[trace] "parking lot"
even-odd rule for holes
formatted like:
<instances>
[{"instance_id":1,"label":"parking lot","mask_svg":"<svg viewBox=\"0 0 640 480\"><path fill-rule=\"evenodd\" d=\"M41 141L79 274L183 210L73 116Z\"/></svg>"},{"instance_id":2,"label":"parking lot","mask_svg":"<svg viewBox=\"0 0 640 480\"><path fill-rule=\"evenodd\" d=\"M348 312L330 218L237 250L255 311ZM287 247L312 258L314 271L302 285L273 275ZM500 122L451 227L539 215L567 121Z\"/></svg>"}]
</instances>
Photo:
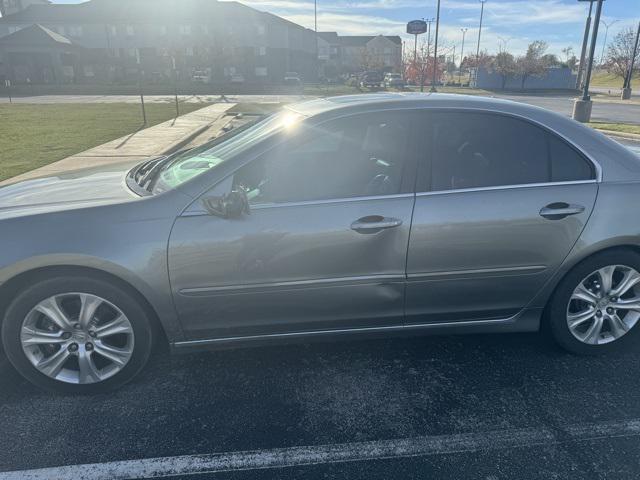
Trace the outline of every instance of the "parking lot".
<instances>
[{"instance_id":1,"label":"parking lot","mask_svg":"<svg viewBox=\"0 0 640 480\"><path fill-rule=\"evenodd\" d=\"M143 376L114 394L94 397L61 397L39 392L20 379L5 363L0 369L0 471L7 471L92 463L108 463L97 468L104 473L113 461L250 451L252 455L240 454L235 464L214 456L201 459L202 465L175 460L175 469L163 471L172 474L199 472L198 478L522 478L636 478L640 453L640 410L638 373L640 357L636 352L593 358L567 355L536 334L451 337L423 337L270 347L155 358ZM60 471L53 469L38 478L57 478Z\"/></svg>"}]
</instances>

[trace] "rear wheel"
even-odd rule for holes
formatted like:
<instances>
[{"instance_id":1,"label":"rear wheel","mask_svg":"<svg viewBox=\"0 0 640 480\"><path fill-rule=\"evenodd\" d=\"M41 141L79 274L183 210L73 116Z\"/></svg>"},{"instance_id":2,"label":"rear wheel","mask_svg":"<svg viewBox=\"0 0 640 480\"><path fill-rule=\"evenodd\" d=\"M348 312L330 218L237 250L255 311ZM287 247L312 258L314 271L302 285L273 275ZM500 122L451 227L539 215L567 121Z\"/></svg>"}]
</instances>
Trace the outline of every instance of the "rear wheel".
<instances>
[{"instance_id":1,"label":"rear wheel","mask_svg":"<svg viewBox=\"0 0 640 480\"><path fill-rule=\"evenodd\" d=\"M640 319L640 255L632 251L621 250L602 253L594 256L581 263L568 274L558 287L551 304L549 312L551 332L558 343L571 352L583 354L597 354L619 348L634 340L640 330L637 326Z\"/></svg>"},{"instance_id":2,"label":"rear wheel","mask_svg":"<svg viewBox=\"0 0 640 480\"><path fill-rule=\"evenodd\" d=\"M93 393L111 390L132 379L145 365L149 357L153 341L151 323L145 311L128 292L105 281L93 278L59 277L39 282L22 292L9 306L2 328L2 337L5 350L10 361L25 378L41 388L70 393Z\"/></svg>"}]
</instances>

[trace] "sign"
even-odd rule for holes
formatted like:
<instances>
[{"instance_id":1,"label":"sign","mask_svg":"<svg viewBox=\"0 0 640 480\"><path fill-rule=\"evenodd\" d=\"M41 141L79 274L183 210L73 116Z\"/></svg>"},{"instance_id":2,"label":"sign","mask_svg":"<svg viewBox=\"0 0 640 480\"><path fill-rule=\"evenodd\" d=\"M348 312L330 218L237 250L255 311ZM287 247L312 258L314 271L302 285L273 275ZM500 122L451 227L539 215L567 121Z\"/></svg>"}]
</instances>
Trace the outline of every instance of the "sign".
<instances>
[{"instance_id":1,"label":"sign","mask_svg":"<svg viewBox=\"0 0 640 480\"><path fill-rule=\"evenodd\" d=\"M427 32L427 22L423 20L414 20L409 22L408 22L406 30L407 34L417 35L422 34Z\"/></svg>"}]
</instances>

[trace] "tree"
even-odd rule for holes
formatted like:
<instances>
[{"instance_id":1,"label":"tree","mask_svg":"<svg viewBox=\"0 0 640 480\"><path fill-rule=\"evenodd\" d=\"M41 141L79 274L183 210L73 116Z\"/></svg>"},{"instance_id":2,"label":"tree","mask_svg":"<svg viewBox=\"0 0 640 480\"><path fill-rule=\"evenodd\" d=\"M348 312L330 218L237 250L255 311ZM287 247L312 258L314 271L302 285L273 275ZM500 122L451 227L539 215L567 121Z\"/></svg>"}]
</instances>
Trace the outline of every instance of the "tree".
<instances>
[{"instance_id":1,"label":"tree","mask_svg":"<svg viewBox=\"0 0 640 480\"><path fill-rule=\"evenodd\" d=\"M505 51L502 51L493 58L490 64L490 70L500 75L501 77L501 89L504 89L509 78L513 77L518 71L515 58L512 54Z\"/></svg>"},{"instance_id":2,"label":"tree","mask_svg":"<svg viewBox=\"0 0 640 480\"><path fill-rule=\"evenodd\" d=\"M518 74L521 76L521 89L524 89L527 78L531 76L540 76L544 74L549 65L547 63L553 60L544 54L547 48L546 42L538 40L529 44L526 54L518 58L516 62Z\"/></svg>"},{"instance_id":3,"label":"tree","mask_svg":"<svg viewBox=\"0 0 640 480\"><path fill-rule=\"evenodd\" d=\"M609 46L605 63L605 67L608 72L625 79L627 75L631 64L631 58L633 54L635 39L635 31L631 26L619 32ZM640 48L636 53L635 61L637 62L640 56Z\"/></svg>"},{"instance_id":4,"label":"tree","mask_svg":"<svg viewBox=\"0 0 640 480\"><path fill-rule=\"evenodd\" d=\"M565 57L565 61L564 63L568 65L569 63L569 61L574 52L573 47L569 46L567 47L562 49L561 51Z\"/></svg>"}]
</instances>

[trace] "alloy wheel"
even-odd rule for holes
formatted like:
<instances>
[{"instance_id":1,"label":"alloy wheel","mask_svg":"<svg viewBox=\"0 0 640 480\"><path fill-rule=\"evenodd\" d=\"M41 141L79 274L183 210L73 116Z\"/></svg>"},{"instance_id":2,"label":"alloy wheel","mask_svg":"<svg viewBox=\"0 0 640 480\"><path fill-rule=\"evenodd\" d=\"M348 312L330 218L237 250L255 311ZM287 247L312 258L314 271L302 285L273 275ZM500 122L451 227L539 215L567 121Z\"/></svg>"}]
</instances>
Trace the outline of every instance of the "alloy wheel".
<instances>
[{"instance_id":1,"label":"alloy wheel","mask_svg":"<svg viewBox=\"0 0 640 480\"><path fill-rule=\"evenodd\" d=\"M574 290L567 306L566 318L568 327L573 336L585 344L598 345L614 342L632 329L640 317L640 273L633 268L623 265L609 265L592 272L582 280Z\"/></svg>"},{"instance_id":2,"label":"alloy wheel","mask_svg":"<svg viewBox=\"0 0 640 480\"><path fill-rule=\"evenodd\" d=\"M53 296L39 302L25 317L20 332L20 339L23 351L27 358L36 369L48 377L62 382L76 384L89 384L101 382L117 374L128 364L134 349L134 334L132 324L123 312L115 305L101 297L86 293L66 293Z\"/></svg>"}]
</instances>

